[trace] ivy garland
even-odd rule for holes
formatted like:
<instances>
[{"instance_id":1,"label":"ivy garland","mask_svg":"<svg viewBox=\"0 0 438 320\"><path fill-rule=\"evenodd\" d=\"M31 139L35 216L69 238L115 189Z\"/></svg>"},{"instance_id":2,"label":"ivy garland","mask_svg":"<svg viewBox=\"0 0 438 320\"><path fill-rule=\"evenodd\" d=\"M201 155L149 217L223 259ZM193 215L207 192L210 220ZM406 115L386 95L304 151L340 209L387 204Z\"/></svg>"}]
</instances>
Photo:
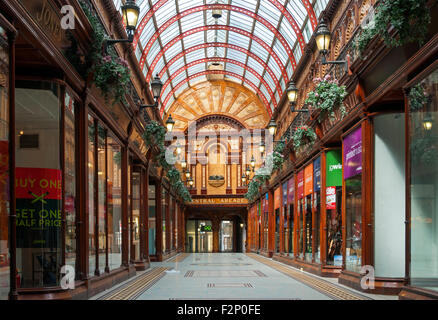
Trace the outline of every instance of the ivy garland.
<instances>
[{"instance_id":1,"label":"ivy garland","mask_svg":"<svg viewBox=\"0 0 438 320\"><path fill-rule=\"evenodd\" d=\"M431 21L430 10L427 4L428 0L382 0L380 4L376 9L376 13L373 27L364 28L358 38L356 46L360 53L364 51L370 41L377 35L383 38L386 45L390 47L398 47L408 43L416 42L420 45L425 41L427 34L429 25ZM398 37L394 38L388 31L390 25L398 32Z\"/></svg>"},{"instance_id":2,"label":"ivy garland","mask_svg":"<svg viewBox=\"0 0 438 320\"><path fill-rule=\"evenodd\" d=\"M317 137L317 136L313 129L306 125L307 126L302 126L297 128L294 133L292 138L294 147L296 150L301 147L307 145L312 144L316 141Z\"/></svg>"},{"instance_id":3,"label":"ivy garland","mask_svg":"<svg viewBox=\"0 0 438 320\"><path fill-rule=\"evenodd\" d=\"M166 157L166 149L164 143L166 132L165 128L155 121L150 121L146 126L145 130L143 134L143 138L145 142L148 147L155 147L158 149L158 153L155 158L155 162L167 172L166 176L169 180L171 186L180 197L186 202L191 202L192 200L190 193L182 181L180 172L172 165L167 162Z\"/></svg>"},{"instance_id":4,"label":"ivy garland","mask_svg":"<svg viewBox=\"0 0 438 320\"><path fill-rule=\"evenodd\" d=\"M265 166L269 166L272 164L273 171L280 169L284 162L284 158L283 153L286 145L285 141L280 141L275 147L273 153L268 154L265 162ZM259 194L259 189L263 184L266 181L270 179L270 175L256 174L249 184L247 194L246 192L245 197L251 202L255 200Z\"/></svg>"},{"instance_id":5,"label":"ivy garland","mask_svg":"<svg viewBox=\"0 0 438 320\"><path fill-rule=\"evenodd\" d=\"M339 107L341 112L342 117L344 117L346 113L345 105L343 105L343 101L347 95L346 88L345 86L339 86L338 80L332 80L330 75L328 73L323 79L319 78L315 78L313 81L316 85L314 91L309 92L308 97L305 102L305 104L308 104L320 110L321 110L318 121L321 122L327 113L332 117L334 117L334 110Z\"/></svg>"},{"instance_id":6,"label":"ivy garland","mask_svg":"<svg viewBox=\"0 0 438 320\"><path fill-rule=\"evenodd\" d=\"M145 142L148 147L152 147L155 146L159 148L163 147L164 149L164 141L166 133L166 132L165 128L158 123L159 122L153 120L148 123L143 134L143 138Z\"/></svg>"}]
</instances>

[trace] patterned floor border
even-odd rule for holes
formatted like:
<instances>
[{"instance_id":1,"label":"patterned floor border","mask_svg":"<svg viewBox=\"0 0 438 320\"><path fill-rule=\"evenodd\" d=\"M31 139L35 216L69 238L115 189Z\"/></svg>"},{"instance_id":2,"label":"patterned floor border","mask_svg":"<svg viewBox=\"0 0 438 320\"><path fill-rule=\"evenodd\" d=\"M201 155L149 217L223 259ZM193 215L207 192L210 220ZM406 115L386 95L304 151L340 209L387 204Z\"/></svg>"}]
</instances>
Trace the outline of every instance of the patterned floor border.
<instances>
[{"instance_id":1,"label":"patterned floor border","mask_svg":"<svg viewBox=\"0 0 438 320\"><path fill-rule=\"evenodd\" d=\"M290 267L283 264L279 262L273 261L255 254L251 253L247 253L246 255L251 258L272 268L302 283L310 287L327 296L336 300L372 300L372 299L343 288L329 282L301 272L295 270Z\"/></svg>"},{"instance_id":2,"label":"patterned floor border","mask_svg":"<svg viewBox=\"0 0 438 320\"><path fill-rule=\"evenodd\" d=\"M190 253L181 253L165 261L166 263L170 263L174 262L176 263L183 262L187 257L191 255Z\"/></svg>"},{"instance_id":3,"label":"patterned floor border","mask_svg":"<svg viewBox=\"0 0 438 320\"><path fill-rule=\"evenodd\" d=\"M158 267L152 269L144 274L133 280L118 288L113 290L105 295L99 298L98 300L134 300L150 288L156 283L163 277L165 276L166 272L170 268L162 267Z\"/></svg>"}]
</instances>

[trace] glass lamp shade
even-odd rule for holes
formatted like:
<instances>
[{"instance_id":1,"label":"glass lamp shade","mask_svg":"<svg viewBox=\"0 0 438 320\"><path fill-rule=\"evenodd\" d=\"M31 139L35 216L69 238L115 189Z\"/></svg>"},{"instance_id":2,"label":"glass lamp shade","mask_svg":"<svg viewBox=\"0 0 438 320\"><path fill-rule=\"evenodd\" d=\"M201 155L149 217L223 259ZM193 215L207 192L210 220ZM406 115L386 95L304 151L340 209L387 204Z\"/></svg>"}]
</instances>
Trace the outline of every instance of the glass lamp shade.
<instances>
[{"instance_id":1,"label":"glass lamp shade","mask_svg":"<svg viewBox=\"0 0 438 320\"><path fill-rule=\"evenodd\" d=\"M426 116L423 121L423 126L426 131L428 131L432 130L433 124L432 118L430 116Z\"/></svg>"},{"instance_id":2,"label":"glass lamp shade","mask_svg":"<svg viewBox=\"0 0 438 320\"><path fill-rule=\"evenodd\" d=\"M296 103L298 96L298 89L293 81L291 81L287 89L288 98L289 102L294 103Z\"/></svg>"},{"instance_id":3,"label":"glass lamp shade","mask_svg":"<svg viewBox=\"0 0 438 320\"><path fill-rule=\"evenodd\" d=\"M255 162L256 162L254 157L253 155L250 161L250 164L252 168L255 168Z\"/></svg>"},{"instance_id":4,"label":"glass lamp shade","mask_svg":"<svg viewBox=\"0 0 438 320\"><path fill-rule=\"evenodd\" d=\"M188 169L185 173L186 178L189 179L191 176L191 174L189 170Z\"/></svg>"},{"instance_id":5,"label":"glass lamp shade","mask_svg":"<svg viewBox=\"0 0 438 320\"><path fill-rule=\"evenodd\" d=\"M172 132L175 124L175 121L173 120L171 115L169 115L169 117L167 121L166 122L167 131L170 132Z\"/></svg>"},{"instance_id":6,"label":"glass lamp shade","mask_svg":"<svg viewBox=\"0 0 438 320\"><path fill-rule=\"evenodd\" d=\"M187 162L186 161L182 161L181 163L181 167L184 169L188 168L187 167Z\"/></svg>"},{"instance_id":7,"label":"glass lamp shade","mask_svg":"<svg viewBox=\"0 0 438 320\"><path fill-rule=\"evenodd\" d=\"M160 98L162 89L163 88L163 84L158 74L157 74L151 83L151 89L155 100L157 100Z\"/></svg>"},{"instance_id":8,"label":"glass lamp shade","mask_svg":"<svg viewBox=\"0 0 438 320\"><path fill-rule=\"evenodd\" d=\"M331 40L331 34L327 26L324 21L322 21L316 33L315 38L317 46L319 51L323 53L327 53L328 52Z\"/></svg>"},{"instance_id":9,"label":"glass lamp shade","mask_svg":"<svg viewBox=\"0 0 438 320\"><path fill-rule=\"evenodd\" d=\"M188 182L191 187L194 185L194 180L191 178L190 179L189 177Z\"/></svg>"},{"instance_id":10,"label":"glass lamp shade","mask_svg":"<svg viewBox=\"0 0 438 320\"><path fill-rule=\"evenodd\" d=\"M273 136L276 134L277 126L274 120L272 118L268 126L269 133Z\"/></svg>"},{"instance_id":11,"label":"glass lamp shade","mask_svg":"<svg viewBox=\"0 0 438 320\"><path fill-rule=\"evenodd\" d=\"M247 177L246 179L246 175L244 173L242 176L242 182L244 182L245 184Z\"/></svg>"},{"instance_id":12,"label":"glass lamp shade","mask_svg":"<svg viewBox=\"0 0 438 320\"><path fill-rule=\"evenodd\" d=\"M218 19L220 19L222 16L222 10L220 9L214 9L212 12L212 14L213 18Z\"/></svg>"},{"instance_id":13,"label":"glass lamp shade","mask_svg":"<svg viewBox=\"0 0 438 320\"><path fill-rule=\"evenodd\" d=\"M123 15L125 25L128 30L135 30L138 22L140 11L140 9L133 0L129 0L121 7Z\"/></svg>"},{"instance_id":14,"label":"glass lamp shade","mask_svg":"<svg viewBox=\"0 0 438 320\"><path fill-rule=\"evenodd\" d=\"M265 151L265 143L262 141L260 144L259 149L260 153L264 153Z\"/></svg>"}]
</instances>

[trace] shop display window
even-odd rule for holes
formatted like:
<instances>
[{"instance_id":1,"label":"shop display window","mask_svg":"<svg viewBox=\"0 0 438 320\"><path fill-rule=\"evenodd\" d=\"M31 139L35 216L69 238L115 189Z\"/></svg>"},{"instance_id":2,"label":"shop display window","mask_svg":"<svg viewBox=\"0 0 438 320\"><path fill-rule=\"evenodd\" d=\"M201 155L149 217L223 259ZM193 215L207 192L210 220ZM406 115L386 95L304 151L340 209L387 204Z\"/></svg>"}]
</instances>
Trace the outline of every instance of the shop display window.
<instances>
[{"instance_id":1,"label":"shop display window","mask_svg":"<svg viewBox=\"0 0 438 320\"><path fill-rule=\"evenodd\" d=\"M430 290L438 291L438 121L438 70L434 70L419 83L412 87L409 96L409 115L410 129L409 133L410 145L409 151L411 172L410 180L411 200L410 204L411 218L411 248L410 252L411 258L410 265L411 285Z\"/></svg>"},{"instance_id":2,"label":"shop display window","mask_svg":"<svg viewBox=\"0 0 438 320\"><path fill-rule=\"evenodd\" d=\"M289 214L288 210L288 206L287 205L283 207L283 248L283 252L285 253L289 252L289 229L288 218Z\"/></svg>"},{"instance_id":3,"label":"shop display window","mask_svg":"<svg viewBox=\"0 0 438 320\"><path fill-rule=\"evenodd\" d=\"M4 31L0 26L0 157L1 161L0 170L0 254L0 300L4 300L8 299L10 275L9 235L8 222L9 210L9 195L8 191L9 161L9 101L8 97L9 87L9 58L7 42L3 32Z\"/></svg>"},{"instance_id":4,"label":"shop display window","mask_svg":"<svg viewBox=\"0 0 438 320\"><path fill-rule=\"evenodd\" d=\"M136 261L140 259L140 208L140 203L141 177L141 173L136 171L132 173L132 219L131 224L133 229L132 232L133 235L131 257L132 261Z\"/></svg>"},{"instance_id":5,"label":"shop display window","mask_svg":"<svg viewBox=\"0 0 438 320\"><path fill-rule=\"evenodd\" d=\"M289 225L288 230L289 234L288 241L289 244L288 249L289 255L294 255L294 244L295 232L294 228L295 226L294 221L295 217L294 212L294 204L290 204L289 207Z\"/></svg>"},{"instance_id":6,"label":"shop display window","mask_svg":"<svg viewBox=\"0 0 438 320\"><path fill-rule=\"evenodd\" d=\"M149 255L156 255L156 187L154 182L150 182L149 185L148 191L149 203L148 201L149 209L149 221L148 225L149 229L148 235L149 239L148 244L149 242Z\"/></svg>"},{"instance_id":7,"label":"shop display window","mask_svg":"<svg viewBox=\"0 0 438 320\"><path fill-rule=\"evenodd\" d=\"M312 196L310 195L304 198L305 205L304 203L305 213L304 238L305 260L308 262L312 262L313 251L312 248L313 234L312 215Z\"/></svg>"},{"instance_id":8,"label":"shop display window","mask_svg":"<svg viewBox=\"0 0 438 320\"><path fill-rule=\"evenodd\" d=\"M16 131L14 135L16 140L16 208L17 218L16 222L17 242L16 254L17 262L18 282L20 288L37 288L58 286L60 282L60 268L62 264L62 225L62 190L61 151L61 110L60 87L54 83L38 81L16 81Z\"/></svg>"},{"instance_id":9,"label":"shop display window","mask_svg":"<svg viewBox=\"0 0 438 320\"><path fill-rule=\"evenodd\" d=\"M321 197L319 192L315 193L314 194L314 217L315 221L314 223L315 227L314 231L315 251L315 261L316 263L320 263L321 246L320 243L320 236L321 214L320 206L321 202Z\"/></svg>"},{"instance_id":10,"label":"shop display window","mask_svg":"<svg viewBox=\"0 0 438 320\"><path fill-rule=\"evenodd\" d=\"M65 125L64 144L65 151L64 162L64 177L65 181L64 185L65 193L65 218L66 222L65 229L65 258L66 264L71 266L76 267L77 255L76 249L77 245L76 224L76 154L75 150L76 146L75 123L75 103L73 97L66 91L65 96L64 127Z\"/></svg>"},{"instance_id":11,"label":"shop display window","mask_svg":"<svg viewBox=\"0 0 438 320\"><path fill-rule=\"evenodd\" d=\"M163 187L162 194L162 214L161 212L162 218L162 253L165 253L167 249L166 244L167 231L166 224L166 213L167 203L168 193Z\"/></svg>"},{"instance_id":12,"label":"shop display window","mask_svg":"<svg viewBox=\"0 0 438 320\"><path fill-rule=\"evenodd\" d=\"M362 175L358 175L345 181L346 189L346 269L355 272L360 272L362 261Z\"/></svg>"},{"instance_id":13,"label":"shop display window","mask_svg":"<svg viewBox=\"0 0 438 320\"><path fill-rule=\"evenodd\" d=\"M304 237L304 224L305 200L301 198L298 202L299 231L298 246L298 254L300 259L304 259L304 249L303 245Z\"/></svg>"},{"instance_id":14,"label":"shop display window","mask_svg":"<svg viewBox=\"0 0 438 320\"><path fill-rule=\"evenodd\" d=\"M327 196L326 220L327 234L327 257L326 264L329 265L342 267L342 187L337 187L328 187L326 192Z\"/></svg>"},{"instance_id":15,"label":"shop display window","mask_svg":"<svg viewBox=\"0 0 438 320\"><path fill-rule=\"evenodd\" d=\"M107 172L106 167L107 163L106 158L106 130L98 123L98 142L97 146L98 150L98 157L97 161L98 167L98 205L97 203L98 208L97 212L98 212L97 220L98 226L98 253L99 257L98 262L98 269L100 274L105 273L106 261L106 201L107 197L106 192L106 178Z\"/></svg>"},{"instance_id":16,"label":"shop display window","mask_svg":"<svg viewBox=\"0 0 438 320\"><path fill-rule=\"evenodd\" d=\"M275 252L279 253L280 251L280 210L279 208L275 210Z\"/></svg>"},{"instance_id":17,"label":"shop display window","mask_svg":"<svg viewBox=\"0 0 438 320\"><path fill-rule=\"evenodd\" d=\"M122 217L121 198L122 194L121 173L121 146L115 139L108 135L108 154L107 158L108 174L107 181L108 213L108 248L109 266L110 270L120 268L122 264Z\"/></svg>"},{"instance_id":18,"label":"shop display window","mask_svg":"<svg viewBox=\"0 0 438 320\"><path fill-rule=\"evenodd\" d=\"M88 117L88 209L88 221L89 225L88 232L89 262L89 275L92 276L94 275L96 268L96 254L95 231L95 217L94 206L95 193L94 195L95 187L95 146L96 142L95 135L95 130L96 124L93 117L90 114Z\"/></svg>"}]
</instances>

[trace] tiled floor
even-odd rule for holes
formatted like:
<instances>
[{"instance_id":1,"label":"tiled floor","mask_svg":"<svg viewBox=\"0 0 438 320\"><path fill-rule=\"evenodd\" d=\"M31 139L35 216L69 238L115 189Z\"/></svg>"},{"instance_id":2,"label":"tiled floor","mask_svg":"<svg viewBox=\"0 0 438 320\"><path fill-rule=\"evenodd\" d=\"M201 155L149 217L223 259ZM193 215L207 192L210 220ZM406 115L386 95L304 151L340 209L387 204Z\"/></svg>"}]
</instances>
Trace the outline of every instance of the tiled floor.
<instances>
[{"instance_id":1,"label":"tiled floor","mask_svg":"<svg viewBox=\"0 0 438 320\"><path fill-rule=\"evenodd\" d=\"M256 260L244 254L234 253L222 253L218 254L191 254L181 259L172 259L167 262L150 264L152 268L165 267L172 269L166 275L145 291L137 296L137 300L186 300L190 299L197 300L243 300L247 299L254 300L331 300L330 296L322 293L271 267L265 263L273 260ZM330 285L334 285L373 299L397 299L396 296L365 295L346 287L338 285L336 279L316 278L325 280ZM107 291L92 299L97 299L109 293ZM298 270L288 266L282 265L297 271ZM141 273L139 277L145 274Z\"/></svg>"}]
</instances>

